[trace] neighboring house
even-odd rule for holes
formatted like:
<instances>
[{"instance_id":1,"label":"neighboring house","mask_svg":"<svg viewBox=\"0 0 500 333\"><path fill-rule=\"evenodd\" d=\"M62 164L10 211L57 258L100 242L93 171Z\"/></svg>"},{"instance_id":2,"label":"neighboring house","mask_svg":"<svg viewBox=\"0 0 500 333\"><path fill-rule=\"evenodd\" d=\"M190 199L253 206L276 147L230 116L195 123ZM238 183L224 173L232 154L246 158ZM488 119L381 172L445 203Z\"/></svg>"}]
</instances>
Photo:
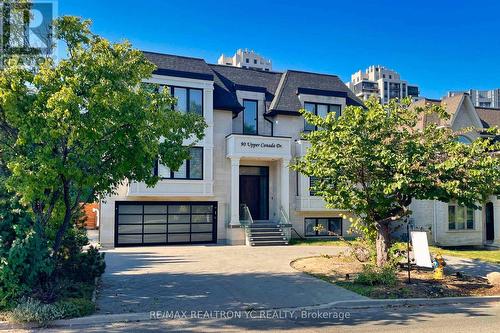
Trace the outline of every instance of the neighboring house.
<instances>
[{"instance_id":1,"label":"neighboring house","mask_svg":"<svg viewBox=\"0 0 500 333\"><path fill-rule=\"evenodd\" d=\"M378 97L383 104L387 103L390 99L410 97L414 100L417 100L419 95L419 90L418 86L410 84L406 81L401 79L400 74L393 70L392 70L379 65L369 67L363 72L360 70L351 75L351 81L347 83L348 87L353 91L356 96L363 100L367 100L369 97L374 96Z\"/></svg>"},{"instance_id":2,"label":"neighboring house","mask_svg":"<svg viewBox=\"0 0 500 333\"><path fill-rule=\"evenodd\" d=\"M460 95L465 93L469 95L474 106L478 107L495 108L500 108L500 89L482 90L472 89L464 91L449 91L447 95L449 97L456 95Z\"/></svg>"},{"instance_id":3,"label":"neighboring house","mask_svg":"<svg viewBox=\"0 0 500 333\"><path fill-rule=\"evenodd\" d=\"M500 197L492 194L480 211L458 206L453 203L445 203L434 200L417 200L412 203L411 208L413 212L412 219L416 227L431 231L431 239L434 243L445 246L478 245L491 244L500 246ZM455 131L468 127L473 127L478 130L462 135L459 140L465 144L469 143L483 135L483 130L489 127L500 126L500 109L488 109L476 107L475 108L468 94L459 94L440 100L426 99L415 102L414 106L422 106L428 103L442 105L450 116L448 121L440 121L439 125L451 127ZM418 126L423 127L428 123L436 123L438 119L430 114L423 118Z\"/></svg>"},{"instance_id":4,"label":"neighboring house","mask_svg":"<svg viewBox=\"0 0 500 333\"><path fill-rule=\"evenodd\" d=\"M177 108L182 111L195 112L203 116L208 126L204 137L191 152L192 158L184 163L177 172L158 163L153 170L162 178L155 187L148 188L144 183L130 182L118 188L116 195L101 200L100 221L100 241L105 246L119 246L200 243L214 242L232 244L243 244L251 241L242 225L252 219L262 225L275 226L279 223L284 224L281 229L268 228L289 238L292 228L305 237L328 237L328 230L345 236L350 223L340 216L347 213L325 208L325 203L321 198L310 193L310 179L289 169L292 158L304 155L307 143L299 140L303 130L314 130L297 111L304 107L322 116L331 111L341 114L346 105L362 105L360 101L337 76L297 71L273 72L210 64L201 59L145 52L146 57L158 67L148 82L163 85L178 99ZM323 225L326 231L318 232L313 229L318 225Z\"/></svg>"}]
</instances>

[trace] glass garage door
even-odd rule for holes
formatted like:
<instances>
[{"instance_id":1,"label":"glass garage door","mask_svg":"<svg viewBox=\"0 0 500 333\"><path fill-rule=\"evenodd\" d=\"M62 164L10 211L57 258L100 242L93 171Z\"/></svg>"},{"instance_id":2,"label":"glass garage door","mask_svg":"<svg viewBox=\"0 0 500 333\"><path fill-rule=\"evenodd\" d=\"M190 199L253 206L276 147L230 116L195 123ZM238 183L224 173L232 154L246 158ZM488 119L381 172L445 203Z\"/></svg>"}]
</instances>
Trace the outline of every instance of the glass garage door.
<instances>
[{"instance_id":1,"label":"glass garage door","mask_svg":"<svg viewBox=\"0 0 500 333\"><path fill-rule=\"evenodd\" d=\"M115 246L163 245L172 244L209 243L216 241L216 210L217 204L214 202L182 202L178 203L168 202L117 202L115 209L116 222L115 233Z\"/></svg>"}]
</instances>

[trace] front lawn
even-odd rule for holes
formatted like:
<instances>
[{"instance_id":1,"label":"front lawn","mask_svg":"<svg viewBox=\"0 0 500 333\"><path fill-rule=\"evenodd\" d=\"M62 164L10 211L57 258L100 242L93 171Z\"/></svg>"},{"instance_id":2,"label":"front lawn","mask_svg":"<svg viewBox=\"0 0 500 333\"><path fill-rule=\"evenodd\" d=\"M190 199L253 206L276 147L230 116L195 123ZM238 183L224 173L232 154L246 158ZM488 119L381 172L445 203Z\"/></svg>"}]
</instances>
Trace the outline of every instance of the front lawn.
<instances>
[{"instance_id":1,"label":"front lawn","mask_svg":"<svg viewBox=\"0 0 500 333\"><path fill-rule=\"evenodd\" d=\"M434 280L433 271L413 269L411 273L411 283L407 284L407 274L406 270L389 271L383 274L364 269L369 268L370 263L362 263L350 257L343 255L334 256L322 255L323 256L302 258L292 261L291 266L295 269L367 297L378 299L399 298L431 298L465 296L491 296L500 294L500 286L490 285L486 279L477 277L460 275L447 275L441 280Z\"/></svg>"},{"instance_id":2,"label":"front lawn","mask_svg":"<svg viewBox=\"0 0 500 333\"><path fill-rule=\"evenodd\" d=\"M487 262L496 264L500 264L500 250L479 249L472 247L444 248L436 247L432 246L430 248L431 253L435 255L435 254L439 253L445 256L447 255L457 257L479 260Z\"/></svg>"}]
</instances>

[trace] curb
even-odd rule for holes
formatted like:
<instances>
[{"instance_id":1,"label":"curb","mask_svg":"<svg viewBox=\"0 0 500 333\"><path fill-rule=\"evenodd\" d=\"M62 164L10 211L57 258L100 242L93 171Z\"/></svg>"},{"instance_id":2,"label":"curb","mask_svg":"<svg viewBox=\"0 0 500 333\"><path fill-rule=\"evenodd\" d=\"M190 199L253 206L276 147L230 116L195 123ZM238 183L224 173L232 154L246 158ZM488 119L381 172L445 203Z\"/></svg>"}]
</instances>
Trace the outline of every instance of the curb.
<instances>
[{"instance_id":1,"label":"curb","mask_svg":"<svg viewBox=\"0 0 500 333\"><path fill-rule=\"evenodd\" d=\"M331 308L336 309L358 309L399 307L408 306L431 306L453 304L474 304L481 303L500 302L500 296L485 296L483 297L453 297L429 299L418 298L416 299L394 299L372 300L339 301L322 304L298 307L280 308L257 308L252 310L257 311L264 311L268 310L281 311L307 311L327 309ZM50 323L49 327L66 327L90 325L122 322L120 323L147 321L158 320L150 317L150 312L145 312L141 313L109 314L97 315L93 315L85 317L59 320Z\"/></svg>"}]
</instances>

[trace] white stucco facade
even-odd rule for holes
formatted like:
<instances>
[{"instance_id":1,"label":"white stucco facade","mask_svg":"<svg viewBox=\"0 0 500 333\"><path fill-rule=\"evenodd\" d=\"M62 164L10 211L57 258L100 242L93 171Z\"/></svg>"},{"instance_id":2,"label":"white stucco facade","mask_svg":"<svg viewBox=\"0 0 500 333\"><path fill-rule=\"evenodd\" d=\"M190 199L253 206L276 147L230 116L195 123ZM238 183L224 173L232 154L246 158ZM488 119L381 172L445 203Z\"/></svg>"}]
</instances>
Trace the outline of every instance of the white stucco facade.
<instances>
[{"instance_id":1,"label":"white stucco facade","mask_svg":"<svg viewBox=\"0 0 500 333\"><path fill-rule=\"evenodd\" d=\"M133 182L124 184L117 190L117 194L101 200L100 219L100 241L104 246L111 247L117 245L116 202L215 202L217 206L217 242L224 244L245 244L245 230L240 223L240 202L239 198L240 186L240 166L254 166L265 167L269 169L268 205L269 215L267 220L272 223L282 222L284 213L289 223L300 235L304 235L304 218L338 218L346 212L326 208L323 200L319 197L311 196L309 192L309 178L290 169L289 165L293 158L304 154L307 143L299 140L304 127L304 120L301 116L277 115L268 120L264 119L263 113L265 109L265 94L251 91L235 91L240 103L245 99L256 100L258 105L258 119L259 135L242 135L242 113L236 115L226 110L213 110L213 82L201 80L162 76L156 76L148 82L161 84L203 89L203 115L207 124L204 139L197 143L196 147L203 147L203 180L193 180L161 179L156 186L148 188L146 184ZM300 101L337 104L344 108L346 104L345 98L309 95L300 95ZM348 235L349 220L342 220L342 235Z\"/></svg>"}]
</instances>

